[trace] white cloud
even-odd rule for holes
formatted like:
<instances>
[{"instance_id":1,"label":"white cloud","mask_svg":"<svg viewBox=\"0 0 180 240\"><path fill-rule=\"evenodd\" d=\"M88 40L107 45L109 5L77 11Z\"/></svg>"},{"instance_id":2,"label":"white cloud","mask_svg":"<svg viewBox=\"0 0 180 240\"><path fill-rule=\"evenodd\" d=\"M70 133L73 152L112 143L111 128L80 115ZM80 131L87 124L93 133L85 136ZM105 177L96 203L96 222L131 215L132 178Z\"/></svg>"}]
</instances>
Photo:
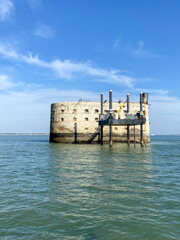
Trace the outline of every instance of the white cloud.
<instances>
[{"instance_id":1,"label":"white cloud","mask_svg":"<svg viewBox=\"0 0 180 240\"><path fill-rule=\"evenodd\" d=\"M144 41L139 41L138 43L138 47L136 46L135 48L135 44L132 43L132 41L124 42L122 38L117 38L114 42L112 46L112 49L115 51L121 51L131 55L138 58L164 58L165 56L158 54L154 53L152 50L144 48Z\"/></svg>"},{"instance_id":2,"label":"white cloud","mask_svg":"<svg viewBox=\"0 0 180 240\"><path fill-rule=\"evenodd\" d=\"M51 28L48 26L42 23L38 22L36 28L35 32L33 33L37 36L39 36L43 38L50 38L54 37L54 34Z\"/></svg>"},{"instance_id":3,"label":"white cloud","mask_svg":"<svg viewBox=\"0 0 180 240\"><path fill-rule=\"evenodd\" d=\"M139 99L137 92L147 92L149 93L149 97L150 111L149 110L150 116L150 126L151 132L158 134L180 134L180 129L179 125L180 117L180 99L177 97L172 95L168 90L160 89L133 89L136 91L135 98L132 100L138 101Z\"/></svg>"},{"instance_id":4,"label":"white cloud","mask_svg":"<svg viewBox=\"0 0 180 240\"><path fill-rule=\"evenodd\" d=\"M153 99L153 101L151 101L150 114L150 121L151 123L150 128L153 133L160 134L180 134L180 129L179 125L180 119L180 100L176 98L175 99L177 100L173 101L172 102L173 97L168 97L170 98L156 100L158 99ZM167 100L170 99L170 101Z\"/></svg>"},{"instance_id":5,"label":"white cloud","mask_svg":"<svg viewBox=\"0 0 180 240\"><path fill-rule=\"evenodd\" d=\"M13 2L10 0L0 0L0 20L3 21L4 21L9 18L10 15L14 7Z\"/></svg>"},{"instance_id":6,"label":"white cloud","mask_svg":"<svg viewBox=\"0 0 180 240\"><path fill-rule=\"evenodd\" d=\"M121 70L117 69L106 69L98 67L94 65L89 61L83 62L77 62L70 60L62 60L58 59L51 62L46 62L43 60L39 59L38 55L33 56L30 52L28 56L17 53L10 45L5 45L1 43L0 44L0 53L2 56L10 59L19 61L35 65L42 67L48 68L55 71L57 74L59 78L68 79L68 80L79 79L84 79L95 80L101 82L105 82L113 84L121 84L130 87L132 87L134 83L137 79L135 79L132 77L121 74Z\"/></svg>"},{"instance_id":7,"label":"white cloud","mask_svg":"<svg viewBox=\"0 0 180 240\"><path fill-rule=\"evenodd\" d=\"M138 49L134 51L134 54L137 55L142 55L144 53L142 49L144 44L144 43L145 42L141 41L140 40Z\"/></svg>"},{"instance_id":8,"label":"white cloud","mask_svg":"<svg viewBox=\"0 0 180 240\"><path fill-rule=\"evenodd\" d=\"M0 54L7 58L18 60L20 59L20 57L14 50L11 46L12 45L6 44L7 45L0 43Z\"/></svg>"},{"instance_id":9,"label":"white cloud","mask_svg":"<svg viewBox=\"0 0 180 240\"><path fill-rule=\"evenodd\" d=\"M33 64L41 67L45 67L50 68L50 64L45 62L45 61L39 59L38 55L37 54L33 56L31 52L29 52L27 56L23 55L18 55L18 60L29 64Z\"/></svg>"},{"instance_id":10,"label":"white cloud","mask_svg":"<svg viewBox=\"0 0 180 240\"><path fill-rule=\"evenodd\" d=\"M55 102L66 101L78 101L81 97L85 100L99 100L99 94L90 91L70 90L62 90L51 88L39 88L39 86L28 87L24 85L22 89L11 91L7 91L6 93L0 94L0 102L4 104L0 105L1 118L0 119L0 132L49 132L50 116L50 104Z\"/></svg>"},{"instance_id":11,"label":"white cloud","mask_svg":"<svg viewBox=\"0 0 180 240\"><path fill-rule=\"evenodd\" d=\"M115 50L119 50L120 48L120 46L121 38L118 38L118 40L117 38L113 44L113 49Z\"/></svg>"},{"instance_id":12,"label":"white cloud","mask_svg":"<svg viewBox=\"0 0 180 240\"><path fill-rule=\"evenodd\" d=\"M17 84L15 84L10 81L8 76L6 75L0 75L0 90L5 90L13 87Z\"/></svg>"},{"instance_id":13,"label":"white cloud","mask_svg":"<svg viewBox=\"0 0 180 240\"><path fill-rule=\"evenodd\" d=\"M139 92L145 92L149 93L150 98L150 102L152 103L157 102L180 102L180 99L178 97L174 96L172 96L170 92L168 90L162 89L149 89L137 88L135 89L134 90L134 91Z\"/></svg>"},{"instance_id":14,"label":"white cloud","mask_svg":"<svg viewBox=\"0 0 180 240\"><path fill-rule=\"evenodd\" d=\"M84 100L99 101L100 97L100 93L98 92L87 91L68 89L44 88L38 85L33 85L23 84L19 85L18 89L13 89L13 85L17 87L18 83L12 83L6 75L0 75L0 86L7 90L2 92L0 95L0 102L4 104L0 104L0 112L2 113L0 121L0 132L49 132L50 106L51 103L63 101L77 101L81 98ZM148 92L150 93L149 97L149 101L151 105L150 110L150 120L151 124L150 127L152 131L157 134L180 133L179 123L180 119L180 100L176 97L171 95L167 90L161 89L134 89L133 94L131 97L130 101L139 101L139 91ZM124 98L125 101L127 91L121 92L117 91L113 91L113 98L115 102L120 98ZM108 92L104 92L104 99L108 99ZM169 123L173 122L173 124Z\"/></svg>"},{"instance_id":15,"label":"white cloud","mask_svg":"<svg viewBox=\"0 0 180 240\"><path fill-rule=\"evenodd\" d=\"M162 55L156 54L149 50L148 49L144 49L144 43L143 41L139 41L138 45L139 45L137 49L132 52L134 56L141 58L163 58L164 56Z\"/></svg>"},{"instance_id":16,"label":"white cloud","mask_svg":"<svg viewBox=\"0 0 180 240\"><path fill-rule=\"evenodd\" d=\"M35 10L41 7L42 5L42 1L40 0L27 0L28 5L29 5L32 10Z\"/></svg>"}]
</instances>

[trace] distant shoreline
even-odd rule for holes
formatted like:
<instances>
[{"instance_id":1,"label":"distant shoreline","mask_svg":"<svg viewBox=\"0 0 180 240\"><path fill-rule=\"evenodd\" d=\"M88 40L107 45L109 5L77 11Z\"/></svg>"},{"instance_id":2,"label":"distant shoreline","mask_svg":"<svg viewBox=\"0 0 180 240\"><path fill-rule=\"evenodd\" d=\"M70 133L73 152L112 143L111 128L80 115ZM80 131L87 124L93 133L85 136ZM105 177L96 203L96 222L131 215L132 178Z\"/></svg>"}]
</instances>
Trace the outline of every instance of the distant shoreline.
<instances>
[{"instance_id":1,"label":"distant shoreline","mask_svg":"<svg viewBox=\"0 0 180 240\"><path fill-rule=\"evenodd\" d=\"M0 133L0 135L49 135L49 133Z\"/></svg>"},{"instance_id":2,"label":"distant shoreline","mask_svg":"<svg viewBox=\"0 0 180 240\"><path fill-rule=\"evenodd\" d=\"M17 135L15 136L19 135L23 136L23 135L27 136L25 135L30 136L32 135L33 136L44 135L49 136L49 133L0 133L0 136L7 135ZM151 133L150 137L159 136L180 136L180 134L154 134L152 135Z\"/></svg>"}]
</instances>

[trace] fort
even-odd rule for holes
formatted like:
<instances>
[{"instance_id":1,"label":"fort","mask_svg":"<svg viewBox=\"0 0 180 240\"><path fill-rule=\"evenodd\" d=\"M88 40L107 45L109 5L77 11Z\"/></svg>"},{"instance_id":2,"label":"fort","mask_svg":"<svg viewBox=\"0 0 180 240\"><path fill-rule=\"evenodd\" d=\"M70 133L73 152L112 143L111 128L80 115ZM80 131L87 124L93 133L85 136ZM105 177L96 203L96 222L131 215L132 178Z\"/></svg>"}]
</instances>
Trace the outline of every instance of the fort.
<instances>
[{"instance_id":1,"label":"fort","mask_svg":"<svg viewBox=\"0 0 180 240\"><path fill-rule=\"evenodd\" d=\"M80 100L76 102L60 102L51 104L50 134L50 142L67 143L96 143L111 142L110 145L114 142L126 142L129 144L132 142L141 144L150 142L149 114L148 95L147 93L140 93L140 102L130 102L130 95L128 94L125 102L112 102L112 91L110 91L110 97L109 101L103 101L103 94L101 94L101 102L96 102L84 101Z\"/></svg>"}]
</instances>

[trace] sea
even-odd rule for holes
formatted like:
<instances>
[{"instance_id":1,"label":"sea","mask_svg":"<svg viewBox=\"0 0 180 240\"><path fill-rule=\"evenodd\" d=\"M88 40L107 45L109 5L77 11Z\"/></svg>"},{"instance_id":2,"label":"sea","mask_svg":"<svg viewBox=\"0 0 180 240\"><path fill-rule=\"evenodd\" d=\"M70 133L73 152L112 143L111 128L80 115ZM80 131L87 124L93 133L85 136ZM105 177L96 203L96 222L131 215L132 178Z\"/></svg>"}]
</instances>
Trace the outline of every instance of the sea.
<instances>
[{"instance_id":1,"label":"sea","mask_svg":"<svg viewBox=\"0 0 180 240\"><path fill-rule=\"evenodd\" d=\"M49 143L49 136L21 136L0 136L0 240L65 240L128 240L132 239L143 240L157 240L180 239L180 136L151 136L151 143L141 148L139 144L129 146L115 143L111 149L106 143L102 146L97 144L65 144Z\"/></svg>"}]
</instances>

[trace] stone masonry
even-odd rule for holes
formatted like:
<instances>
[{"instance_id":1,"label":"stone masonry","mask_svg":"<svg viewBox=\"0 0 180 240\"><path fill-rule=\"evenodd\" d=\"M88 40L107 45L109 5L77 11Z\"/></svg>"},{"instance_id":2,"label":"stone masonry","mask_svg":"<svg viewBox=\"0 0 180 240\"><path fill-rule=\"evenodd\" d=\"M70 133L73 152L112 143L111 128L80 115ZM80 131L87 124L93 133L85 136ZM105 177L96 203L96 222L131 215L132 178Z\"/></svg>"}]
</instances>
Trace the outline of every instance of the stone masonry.
<instances>
[{"instance_id":1,"label":"stone masonry","mask_svg":"<svg viewBox=\"0 0 180 240\"><path fill-rule=\"evenodd\" d=\"M77 138L77 143L86 143L90 139L93 134L98 128L98 123L100 111L100 102L78 101L80 102L61 102L55 103L51 105L50 135L50 142L69 143L74 143ZM127 142L127 126L112 126L113 134L113 142ZM150 142L149 114L149 108L148 104L144 103L143 108L144 117L146 118L146 122L143 128L144 134L144 142ZM140 104L131 102L130 105L130 114L135 115L140 109ZM109 138L109 126L104 126L104 142L107 142ZM136 141L139 142L140 140L140 126L136 126L135 129ZM114 113L118 113L118 111L122 103L113 102L113 107ZM126 103L121 111L120 116L122 119L125 118L127 110L127 106ZM134 141L134 126L130 126L130 141ZM109 104L107 101L104 105L104 114L107 114L109 109ZM98 136L93 140L93 142L98 142Z\"/></svg>"}]
</instances>

